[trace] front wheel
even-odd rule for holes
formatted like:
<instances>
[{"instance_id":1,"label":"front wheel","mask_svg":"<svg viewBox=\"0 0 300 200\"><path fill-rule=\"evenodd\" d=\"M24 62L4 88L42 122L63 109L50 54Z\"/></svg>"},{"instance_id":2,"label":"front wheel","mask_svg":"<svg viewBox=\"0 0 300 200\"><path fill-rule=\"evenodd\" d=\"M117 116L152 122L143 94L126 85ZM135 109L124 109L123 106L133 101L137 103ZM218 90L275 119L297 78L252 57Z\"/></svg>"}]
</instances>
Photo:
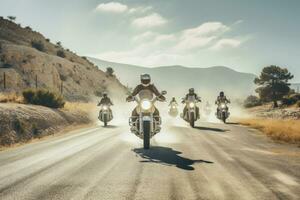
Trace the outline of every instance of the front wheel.
<instances>
[{"instance_id":1,"label":"front wheel","mask_svg":"<svg viewBox=\"0 0 300 200\"><path fill-rule=\"evenodd\" d=\"M226 122L226 113L224 112L222 112L222 120L225 124Z\"/></svg>"},{"instance_id":2,"label":"front wheel","mask_svg":"<svg viewBox=\"0 0 300 200\"><path fill-rule=\"evenodd\" d=\"M108 122L107 118L108 118L107 114L104 114L103 119L104 117L103 121L104 123L104 127L108 126L107 125L107 120Z\"/></svg>"},{"instance_id":3,"label":"front wheel","mask_svg":"<svg viewBox=\"0 0 300 200\"><path fill-rule=\"evenodd\" d=\"M194 128L195 120L195 118L194 113L191 113L190 116L190 125L193 129Z\"/></svg>"},{"instance_id":4,"label":"front wheel","mask_svg":"<svg viewBox=\"0 0 300 200\"><path fill-rule=\"evenodd\" d=\"M144 149L149 149L150 147L150 128L151 124L150 126L150 121L143 121L143 141Z\"/></svg>"}]
</instances>

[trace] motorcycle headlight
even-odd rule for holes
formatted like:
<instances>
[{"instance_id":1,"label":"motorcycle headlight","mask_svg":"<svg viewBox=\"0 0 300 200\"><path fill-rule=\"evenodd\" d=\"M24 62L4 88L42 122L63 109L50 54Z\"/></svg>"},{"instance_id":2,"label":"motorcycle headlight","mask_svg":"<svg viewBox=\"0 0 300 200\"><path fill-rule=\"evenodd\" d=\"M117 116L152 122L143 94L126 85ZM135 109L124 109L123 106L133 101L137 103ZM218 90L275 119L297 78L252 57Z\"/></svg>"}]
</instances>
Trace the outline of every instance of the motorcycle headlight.
<instances>
[{"instance_id":1,"label":"motorcycle headlight","mask_svg":"<svg viewBox=\"0 0 300 200\"><path fill-rule=\"evenodd\" d=\"M175 109L175 106L172 106L173 109Z\"/></svg>"},{"instance_id":2,"label":"motorcycle headlight","mask_svg":"<svg viewBox=\"0 0 300 200\"><path fill-rule=\"evenodd\" d=\"M152 106L150 101L148 100L143 100L141 104L142 109L147 110L149 110L151 107Z\"/></svg>"},{"instance_id":3,"label":"motorcycle headlight","mask_svg":"<svg viewBox=\"0 0 300 200\"><path fill-rule=\"evenodd\" d=\"M103 106L102 108L103 110L107 110L109 108L107 106Z\"/></svg>"},{"instance_id":4,"label":"motorcycle headlight","mask_svg":"<svg viewBox=\"0 0 300 200\"><path fill-rule=\"evenodd\" d=\"M189 107L193 108L195 105L192 101L190 104L189 102Z\"/></svg>"},{"instance_id":5,"label":"motorcycle headlight","mask_svg":"<svg viewBox=\"0 0 300 200\"><path fill-rule=\"evenodd\" d=\"M221 108L226 108L226 106L227 105L223 104L222 103Z\"/></svg>"}]
</instances>

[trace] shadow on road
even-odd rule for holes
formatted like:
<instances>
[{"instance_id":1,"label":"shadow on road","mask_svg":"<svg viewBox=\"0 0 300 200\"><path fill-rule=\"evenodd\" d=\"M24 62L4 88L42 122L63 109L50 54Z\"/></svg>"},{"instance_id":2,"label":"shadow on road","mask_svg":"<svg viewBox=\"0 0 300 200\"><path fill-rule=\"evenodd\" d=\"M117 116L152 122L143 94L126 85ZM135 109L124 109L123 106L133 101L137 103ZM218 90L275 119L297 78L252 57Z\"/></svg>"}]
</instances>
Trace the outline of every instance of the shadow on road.
<instances>
[{"instance_id":1,"label":"shadow on road","mask_svg":"<svg viewBox=\"0 0 300 200\"><path fill-rule=\"evenodd\" d=\"M219 132L225 132L229 130L224 129L215 128L209 127L205 127L195 126L197 127L193 127L196 129L208 131Z\"/></svg>"},{"instance_id":2,"label":"shadow on road","mask_svg":"<svg viewBox=\"0 0 300 200\"><path fill-rule=\"evenodd\" d=\"M142 148L136 148L132 150L140 156L140 157L146 159L139 162L149 162L163 164L171 166L175 166L178 168L185 170L194 170L193 164L198 163L202 163L213 164L213 162L204 160L193 160L186 158L180 156L181 152L171 149L173 148L166 147L154 146L147 150L146 150Z\"/></svg>"},{"instance_id":3,"label":"shadow on road","mask_svg":"<svg viewBox=\"0 0 300 200\"><path fill-rule=\"evenodd\" d=\"M226 122L226 124L231 125L241 125L239 123L233 122Z\"/></svg>"}]
</instances>

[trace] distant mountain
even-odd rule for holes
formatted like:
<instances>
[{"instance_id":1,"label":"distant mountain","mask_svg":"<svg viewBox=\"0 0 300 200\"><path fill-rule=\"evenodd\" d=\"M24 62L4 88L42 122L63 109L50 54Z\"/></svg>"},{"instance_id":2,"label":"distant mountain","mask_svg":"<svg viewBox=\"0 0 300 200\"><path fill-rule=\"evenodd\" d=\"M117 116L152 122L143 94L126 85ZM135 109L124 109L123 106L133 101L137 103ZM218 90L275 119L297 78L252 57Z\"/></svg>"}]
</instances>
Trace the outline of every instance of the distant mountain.
<instances>
[{"instance_id":1,"label":"distant mountain","mask_svg":"<svg viewBox=\"0 0 300 200\"><path fill-rule=\"evenodd\" d=\"M124 97L127 90L115 77L109 76L84 57L79 56L67 49L63 48L61 44L53 44L41 34L33 30L29 27L23 27L13 22L0 17L0 92L4 92L4 72L6 76L5 82L6 86L5 91L11 91L20 92L28 88L34 88L36 77L37 77L38 88L46 88L53 91L60 92L63 87L63 94L65 98L72 101L79 100L89 100L98 94L105 90L116 96L120 96Z\"/></svg>"},{"instance_id":2,"label":"distant mountain","mask_svg":"<svg viewBox=\"0 0 300 200\"><path fill-rule=\"evenodd\" d=\"M139 81L140 74L147 73L151 75L153 81L159 89L167 90L170 96L184 95L190 87L194 87L199 94L206 97L206 99L212 99L222 90L229 96L232 98L244 98L248 95L254 93L255 86L253 81L256 76L254 74L237 72L227 67L218 66L206 68L190 68L182 66L167 66L151 68L136 66L132 65L109 62L93 58L87 58L98 66L101 70L105 70L108 67L112 67L115 71L115 73L122 83L130 87L134 87Z\"/></svg>"}]
</instances>

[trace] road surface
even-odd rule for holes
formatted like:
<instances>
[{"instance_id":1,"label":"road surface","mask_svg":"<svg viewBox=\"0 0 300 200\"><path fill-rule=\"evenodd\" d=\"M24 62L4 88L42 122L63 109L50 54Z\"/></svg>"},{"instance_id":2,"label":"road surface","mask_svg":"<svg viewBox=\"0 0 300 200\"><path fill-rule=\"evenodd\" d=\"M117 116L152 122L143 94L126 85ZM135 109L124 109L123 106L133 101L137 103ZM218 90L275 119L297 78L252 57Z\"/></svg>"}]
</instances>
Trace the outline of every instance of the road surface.
<instances>
[{"instance_id":1,"label":"road surface","mask_svg":"<svg viewBox=\"0 0 300 200\"><path fill-rule=\"evenodd\" d=\"M195 130L184 124L180 126L173 124L165 125L162 131L151 141L152 145L151 150L143 150L141 141L128 132L129 128L125 126L96 127L84 129L35 142L19 147L0 152L0 200L17 199L23 200L30 199L102 199L149 199L153 200L166 199L226 199L230 200L239 199L300 199L300 148L295 146L275 143L257 131L236 124L198 123Z\"/></svg>"}]
</instances>

